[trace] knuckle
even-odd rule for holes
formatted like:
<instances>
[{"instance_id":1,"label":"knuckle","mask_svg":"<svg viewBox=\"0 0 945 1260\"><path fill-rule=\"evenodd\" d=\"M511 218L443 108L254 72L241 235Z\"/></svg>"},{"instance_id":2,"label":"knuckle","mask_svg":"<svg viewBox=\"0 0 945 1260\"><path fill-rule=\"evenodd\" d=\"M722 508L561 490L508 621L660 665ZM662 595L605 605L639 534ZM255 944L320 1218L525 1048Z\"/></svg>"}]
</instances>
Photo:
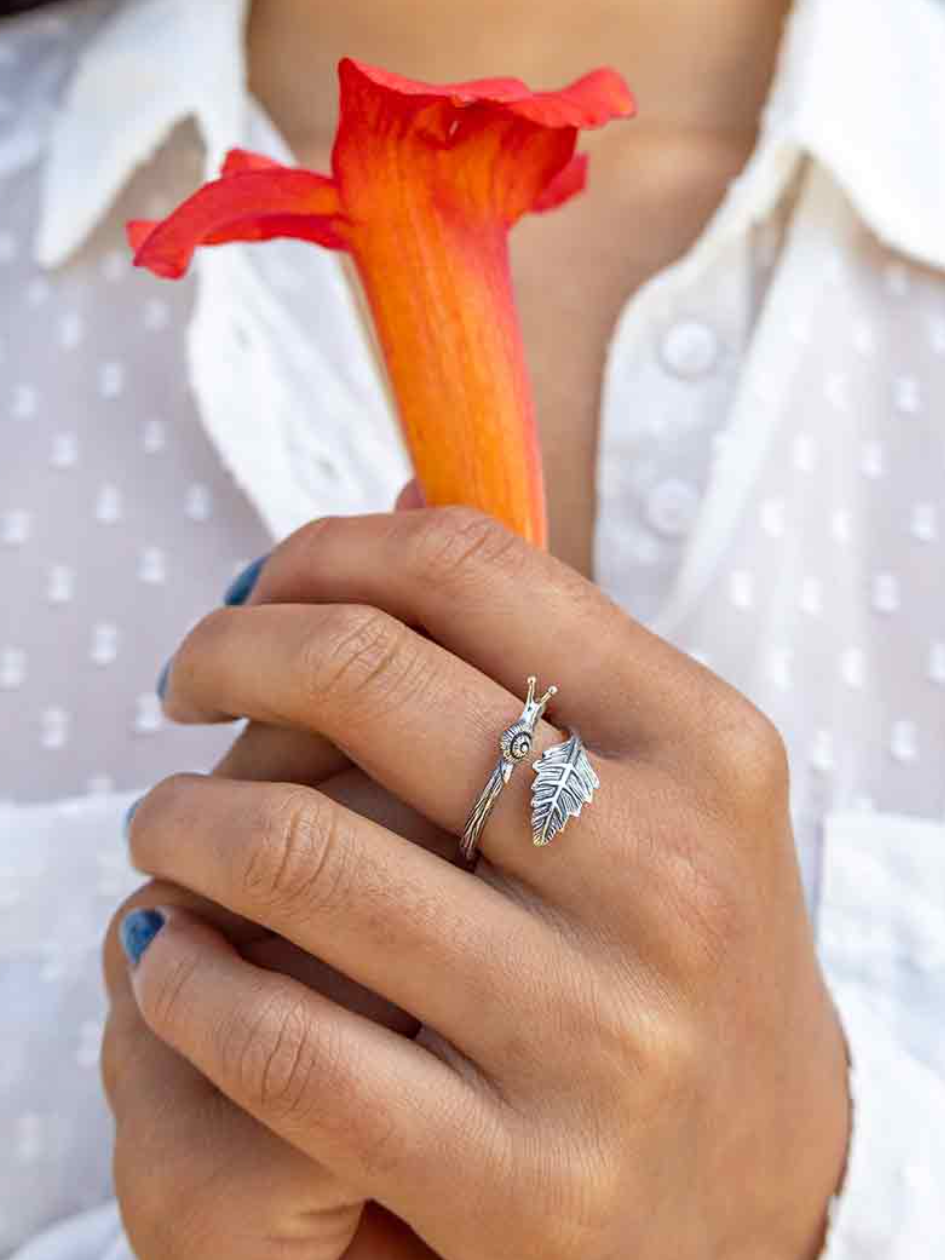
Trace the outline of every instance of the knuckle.
<instances>
[{"instance_id":1,"label":"knuckle","mask_svg":"<svg viewBox=\"0 0 945 1260\"><path fill-rule=\"evenodd\" d=\"M327 912L347 904L347 843L339 812L327 798L320 798L314 792L298 790L275 795L266 806L259 827L248 829L242 888L250 905L276 908L283 917L297 912L307 917L316 912Z\"/></svg>"},{"instance_id":2,"label":"knuckle","mask_svg":"<svg viewBox=\"0 0 945 1260\"><path fill-rule=\"evenodd\" d=\"M381 1178L386 1179L404 1160L404 1146L399 1126L391 1115L383 1109L378 1109L372 1113L360 1115L356 1123L355 1138L359 1161L367 1181L371 1182Z\"/></svg>"},{"instance_id":3,"label":"knuckle","mask_svg":"<svg viewBox=\"0 0 945 1260\"><path fill-rule=\"evenodd\" d=\"M520 539L494 518L471 508L456 506L416 515L416 520L412 522L417 532L414 557L418 568L426 581L452 588L493 580L497 567L514 568L525 554L525 548Z\"/></svg>"},{"instance_id":4,"label":"knuckle","mask_svg":"<svg viewBox=\"0 0 945 1260\"><path fill-rule=\"evenodd\" d=\"M232 1066L232 1078L241 1098L256 1112L285 1123L304 1120L310 1093L310 1083L319 1058L312 1033L308 1013L302 1000L288 992L278 989L264 1000L250 1016L238 1011L222 1030L222 1052Z\"/></svg>"},{"instance_id":5,"label":"knuckle","mask_svg":"<svg viewBox=\"0 0 945 1260\"><path fill-rule=\"evenodd\" d=\"M699 1060L697 1032L677 1010L650 1020L645 1026L642 1060L646 1077L658 1102L662 1105L670 1099L677 1100L680 1094L689 1091Z\"/></svg>"},{"instance_id":6,"label":"knuckle","mask_svg":"<svg viewBox=\"0 0 945 1260\"><path fill-rule=\"evenodd\" d=\"M789 784L789 766L787 749L780 733L772 721L743 696L736 694L714 706L711 738L709 750L714 778L723 790L727 799L737 807L747 807L753 814L760 807L783 804Z\"/></svg>"},{"instance_id":7,"label":"knuckle","mask_svg":"<svg viewBox=\"0 0 945 1260\"><path fill-rule=\"evenodd\" d=\"M704 1050L700 1061L698 1034L693 1021L687 1021L679 1009L660 1013L642 1021L636 1037L638 1079L634 1093L640 1119L643 1123L662 1124L670 1117L688 1109L699 1094L704 1073Z\"/></svg>"},{"instance_id":8,"label":"knuckle","mask_svg":"<svg viewBox=\"0 0 945 1260\"><path fill-rule=\"evenodd\" d=\"M148 982L139 989L138 1002L143 1017L148 1026L172 1046L178 1044L191 1021L188 1011L190 1000L189 987L199 968L199 957L195 952L181 951L176 953L167 965L157 970L157 974L148 973Z\"/></svg>"},{"instance_id":9,"label":"knuckle","mask_svg":"<svg viewBox=\"0 0 945 1260\"><path fill-rule=\"evenodd\" d=\"M360 714L377 716L378 707L395 695L411 671L413 654L407 649L409 630L386 612L364 605L337 605L321 611L319 632L305 636L300 646L299 672L314 704L337 698L344 700L349 720L356 721Z\"/></svg>"},{"instance_id":10,"label":"knuckle","mask_svg":"<svg viewBox=\"0 0 945 1260\"><path fill-rule=\"evenodd\" d=\"M315 1023L306 999L287 987L270 992L255 1005L236 1012L218 1031L225 1078L233 1083L234 1096L250 1111L286 1132L304 1134L309 1144L315 1136L328 1156L336 1144L355 1154L367 1177L390 1172L404 1157L403 1137L393 1115L384 1108L366 1108L360 1104L359 1073L355 1048L331 1023Z\"/></svg>"},{"instance_id":11,"label":"knuckle","mask_svg":"<svg viewBox=\"0 0 945 1260\"><path fill-rule=\"evenodd\" d=\"M743 852L744 818L732 829L733 809L730 790L714 783L710 790L700 788L697 794L681 801L677 789L666 809L650 818L647 833L647 868L654 897L658 900L666 964L691 982L707 983L745 935L748 877Z\"/></svg>"}]
</instances>

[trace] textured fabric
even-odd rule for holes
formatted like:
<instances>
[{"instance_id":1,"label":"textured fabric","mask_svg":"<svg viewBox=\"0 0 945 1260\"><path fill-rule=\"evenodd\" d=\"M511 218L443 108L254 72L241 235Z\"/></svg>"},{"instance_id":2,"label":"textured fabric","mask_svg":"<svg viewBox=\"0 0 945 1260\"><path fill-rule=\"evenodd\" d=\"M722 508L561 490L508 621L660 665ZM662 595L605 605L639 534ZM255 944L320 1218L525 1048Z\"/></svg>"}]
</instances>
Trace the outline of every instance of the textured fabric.
<instances>
[{"instance_id":1,"label":"textured fabric","mask_svg":"<svg viewBox=\"0 0 945 1260\"><path fill-rule=\"evenodd\" d=\"M159 214L214 169L234 143L292 159L245 85L242 0L77 0L0 23L0 582L0 1135L0 1256L33 1240L17 1260L123 1260L129 1254L109 1194L110 1126L94 1069L104 1012L96 954L115 904L136 882L121 841L121 818L133 798L170 769L206 767L229 735L164 728L151 689L162 660L243 562L313 515L388 507L409 470L339 258L293 241L201 253L191 280L170 286L129 270L121 231L125 217ZM945 1213L932 1179L945 1164L945 1073L937 1015L945 1004L945 673L945 168L936 160L945 110L945 10L939 0L876 0L797 0L756 152L693 248L629 299L613 333L603 385L595 566L600 583L627 609L731 681L770 714L786 738L792 763L794 831L822 959L850 1040L855 1123L847 1183L834 1208L828 1260L914 1260L943 1250Z\"/></svg>"}]
</instances>

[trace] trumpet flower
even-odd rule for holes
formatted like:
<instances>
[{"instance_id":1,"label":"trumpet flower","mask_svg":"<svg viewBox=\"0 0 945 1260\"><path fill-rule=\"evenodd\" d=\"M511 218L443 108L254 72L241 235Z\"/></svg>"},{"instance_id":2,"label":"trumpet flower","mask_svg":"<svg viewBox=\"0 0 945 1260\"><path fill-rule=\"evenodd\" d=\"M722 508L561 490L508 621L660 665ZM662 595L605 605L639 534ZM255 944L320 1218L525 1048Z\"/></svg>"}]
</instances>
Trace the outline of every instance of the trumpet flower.
<instances>
[{"instance_id":1,"label":"trumpet flower","mask_svg":"<svg viewBox=\"0 0 945 1260\"><path fill-rule=\"evenodd\" d=\"M241 149L230 150L221 173L160 222L131 221L127 229L135 264L169 279L184 275L197 247L291 236L351 254L367 299L413 464L426 502L435 506L462 503L487 511L539 547L546 544L546 513L539 440L509 266L508 232L525 213L551 210L584 189L588 161L575 153L579 131L634 114L633 96L617 73L601 68L558 92L532 92L516 79L493 79L433 86L346 59L339 64L340 114L329 176L282 165Z\"/></svg>"}]
</instances>

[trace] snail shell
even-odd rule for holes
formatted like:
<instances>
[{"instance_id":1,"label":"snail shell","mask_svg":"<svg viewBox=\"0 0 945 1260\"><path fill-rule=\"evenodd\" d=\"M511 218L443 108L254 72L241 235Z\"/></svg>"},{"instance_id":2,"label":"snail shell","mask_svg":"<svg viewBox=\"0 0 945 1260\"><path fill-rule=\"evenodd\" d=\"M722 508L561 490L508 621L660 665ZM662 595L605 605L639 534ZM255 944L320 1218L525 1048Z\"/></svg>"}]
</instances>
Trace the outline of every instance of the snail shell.
<instances>
[{"instance_id":1,"label":"snail shell","mask_svg":"<svg viewBox=\"0 0 945 1260\"><path fill-rule=\"evenodd\" d=\"M527 723L519 722L514 725L504 732L500 739L500 746L503 758L512 762L519 762L525 759L531 751L533 744L533 734Z\"/></svg>"}]
</instances>

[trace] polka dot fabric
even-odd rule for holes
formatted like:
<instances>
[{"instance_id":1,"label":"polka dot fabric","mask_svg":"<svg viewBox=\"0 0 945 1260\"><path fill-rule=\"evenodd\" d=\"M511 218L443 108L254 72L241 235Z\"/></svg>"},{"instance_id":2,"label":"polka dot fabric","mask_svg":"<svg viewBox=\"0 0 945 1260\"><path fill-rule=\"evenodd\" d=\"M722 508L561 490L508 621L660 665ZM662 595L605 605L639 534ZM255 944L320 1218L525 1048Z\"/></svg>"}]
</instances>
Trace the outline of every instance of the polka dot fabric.
<instances>
[{"instance_id":1,"label":"polka dot fabric","mask_svg":"<svg viewBox=\"0 0 945 1260\"><path fill-rule=\"evenodd\" d=\"M38 188L31 172L7 182L0 247L4 315L2 395L4 458L0 487L0 721L5 747L0 769L0 798L29 802L130 788L153 781L183 764L207 765L231 736L224 730L169 731L153 689L164 658L186 629L218 599L235 572L271 546L267 531L219 459L199 421L186 365L184 336L194 300L193 280L164 286L132 268L121 225L136 213L161 214L201 179L202 146L193 123L184 123L153 161L132 180L109 217L75 259L48 275L31 258ZM30 73L25 50L19 72Z\"/></svg>"},{"instance_id":2,"label":"polka dot fabric","mask_svg":"<svg viewBox=\"0 0 945 1260\"><path fill-rule=\"evenodd\" d=\"M15 1260L132 1260L110 1197L111 1126L94 1069L106 1014L97 955L110 913L140 879L129 867L121 820L138 793L171 770L206 768L229 741L230 731L167 728L153 687L163 662L192 622L213 605L236 570L312 515L387 507L407 473L403 450L338 258L294 241L202 252L188 281L169 286L130 269L121 227L125 218L161 215L203 179L226 148L238 144L292 162L284 141L245 90L242 32L247 0L73 0L0 23L0 1136L0 1257L27 1244ZM945 1054L940 1031L945 953L945 257L928 149L910 149L938 108L945 18L931 0L902 0L893 26L883 0L797 0L757 150L692 250L629 298L611 338L602 394L595 570L602 585L630 612L736 686L773 718L789 747L795 837L821 961L851 1047L855 1124L847 1183L835 1206L825 1260L914 1260L945 1232L937 1172L945 1163ZM871 116L872 85L899 63L911 71ZM39 1230L75 1213L58 1231L28 1246ZM217 74L208 84L203 50L212 44Z\"/></svg>"}]
</instances>

